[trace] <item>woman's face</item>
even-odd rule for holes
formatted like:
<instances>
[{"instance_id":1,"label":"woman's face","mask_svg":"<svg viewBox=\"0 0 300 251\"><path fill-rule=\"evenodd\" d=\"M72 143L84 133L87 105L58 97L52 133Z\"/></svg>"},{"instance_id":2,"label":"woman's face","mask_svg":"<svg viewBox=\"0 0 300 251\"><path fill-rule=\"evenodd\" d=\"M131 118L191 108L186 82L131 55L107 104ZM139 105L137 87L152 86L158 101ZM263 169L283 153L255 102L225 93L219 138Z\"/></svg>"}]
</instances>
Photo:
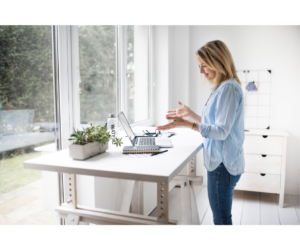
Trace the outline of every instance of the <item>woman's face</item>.
<instances>
[{"instance_id":1,"label":"woman's face","mask_svg":"<svg viewBox=\"0 0 300 251\"><path fill-rule=\"evenodd\" d=\"M216 72L212 69L207 66L206 65L202 60L200 57L200 56L197 55L197 59L200 70L200 74L201 72L205 77L207 79L211 81L212 80L216 77Z\"/></svg>"}]
</instances>

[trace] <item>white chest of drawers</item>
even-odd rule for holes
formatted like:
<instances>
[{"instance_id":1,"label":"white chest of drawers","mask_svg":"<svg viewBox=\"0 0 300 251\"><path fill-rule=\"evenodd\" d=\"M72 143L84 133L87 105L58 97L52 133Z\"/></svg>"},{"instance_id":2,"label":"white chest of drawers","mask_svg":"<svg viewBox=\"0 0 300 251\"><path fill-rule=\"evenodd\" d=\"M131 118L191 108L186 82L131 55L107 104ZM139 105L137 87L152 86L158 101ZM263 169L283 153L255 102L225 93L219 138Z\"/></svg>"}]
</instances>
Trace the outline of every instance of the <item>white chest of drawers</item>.
<instances>
[{"instance_id":1,"label":"white chest of drawers","mask_svg":"<svg viewBox=\"0 0 300 251\"><path fill-rule=\"evenodd\" d=\"M283 207L284 197L286 162L286 154L288 133L284 130L267 130L251 129L245 133L244 151L245 155L245 172L242 176L235 189L260 192L273 193L279 194L279 207Z\"/></svg>"}]
</instances>

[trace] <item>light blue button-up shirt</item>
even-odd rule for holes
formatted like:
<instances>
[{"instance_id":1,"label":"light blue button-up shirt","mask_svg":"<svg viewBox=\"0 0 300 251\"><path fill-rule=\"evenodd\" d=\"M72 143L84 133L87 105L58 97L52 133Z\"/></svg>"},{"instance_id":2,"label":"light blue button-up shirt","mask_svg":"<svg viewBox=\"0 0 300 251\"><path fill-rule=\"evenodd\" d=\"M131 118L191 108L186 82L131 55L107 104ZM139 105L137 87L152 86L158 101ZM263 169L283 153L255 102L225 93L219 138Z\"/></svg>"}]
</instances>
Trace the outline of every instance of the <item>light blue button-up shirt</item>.
<instances>
[{"instance_id":1,"label":"light blue button-up shirt","mask_svg":"<svg viewBox=\"0 0 300 251\"><path fill-rule=\"evenodd\" d=\"M226 168L231 175L239 175L243 173L245 165L243 147L244 137L244 101L242 89L234 77L229 80L222 83L211 95L202 113L202 121L199 125L199 131L204 138L203 147L204 165L208 171L213 171L223 162Z\"/></svg>"}]
</instances>

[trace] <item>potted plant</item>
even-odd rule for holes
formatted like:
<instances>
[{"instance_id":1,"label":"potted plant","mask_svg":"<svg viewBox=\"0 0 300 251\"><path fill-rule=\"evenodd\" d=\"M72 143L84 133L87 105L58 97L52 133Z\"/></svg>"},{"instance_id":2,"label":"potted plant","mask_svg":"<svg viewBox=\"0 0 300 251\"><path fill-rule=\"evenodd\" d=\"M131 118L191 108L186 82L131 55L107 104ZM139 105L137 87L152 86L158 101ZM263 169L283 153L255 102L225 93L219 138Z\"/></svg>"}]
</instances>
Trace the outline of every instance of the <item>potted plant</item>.
<instances>
[{"instance_id":1,"label":"potted plant","mask_svg":"<svg viewBox=\"0 0 300 251\"><path fill-rule=\"evenodd\" d=\"M122 142L122 138L111 138L111 136L107 129L106 125L104 126L97 126L91 124L91 126L86 128L81 131L74 129L73 133L71 134L71 138L68 140L73 140L73 144L69 146L69 153L71 158L78 160L83 160L95 155L105 152L108 148L108 144L109 140L112 140L112 143L117 146L121 146Z\"/></svg>"}]
</instances>

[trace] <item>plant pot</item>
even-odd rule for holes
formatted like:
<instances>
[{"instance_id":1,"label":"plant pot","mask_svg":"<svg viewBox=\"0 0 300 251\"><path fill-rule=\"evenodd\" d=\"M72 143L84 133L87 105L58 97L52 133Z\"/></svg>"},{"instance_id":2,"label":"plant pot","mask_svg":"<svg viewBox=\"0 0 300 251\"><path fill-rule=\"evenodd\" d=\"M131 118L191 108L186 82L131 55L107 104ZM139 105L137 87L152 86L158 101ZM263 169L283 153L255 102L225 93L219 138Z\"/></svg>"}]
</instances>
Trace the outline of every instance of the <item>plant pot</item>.
<instances>
[{"instance_id":1,"label":"plant pot","mask_svg":"<svg viewBox=\"0 0 300 251\"><path fill-rule=\"evenodd\" d=\"M77 145L73 144L69 146L69 156L75 160L84 160L88 158L104 152L108 149L108 142L102 146L101 143L97 142L91 142L93 143L88 143L84 145Z\"/></svg>"}]
</instances>

